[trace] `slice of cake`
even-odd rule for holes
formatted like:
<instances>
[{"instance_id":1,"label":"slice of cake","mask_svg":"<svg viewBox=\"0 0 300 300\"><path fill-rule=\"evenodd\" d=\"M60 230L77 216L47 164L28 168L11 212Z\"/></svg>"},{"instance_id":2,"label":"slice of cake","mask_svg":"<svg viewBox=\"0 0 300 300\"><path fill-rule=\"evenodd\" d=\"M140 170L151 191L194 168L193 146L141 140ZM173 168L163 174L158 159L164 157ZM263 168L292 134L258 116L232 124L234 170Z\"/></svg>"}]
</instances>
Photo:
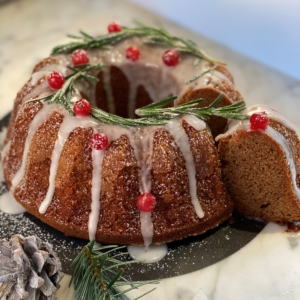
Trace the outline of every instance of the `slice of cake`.
<instances>
[{"instance_id":1,"label":"slice of cake","mask_svg":"<svg viewBox=\"0 0 300 300\"><path fill-rule=\"evenodd\" d=\"M284 223L296 221L300 221L300 205L299 201L300 197L300 179L299 175L300 159L300 142L295 129L291 123L275 110L269 107L261 105L257 105L247 109L245 113L251 115L250 120L244 121L234 121L230 122L226 133L219 135L216 139L219 143L219 151L222 164L223 177L227 188L235 204L236 210L242 214L247 216L258 217L268 221Z\"/></svg>"}]
</instances>

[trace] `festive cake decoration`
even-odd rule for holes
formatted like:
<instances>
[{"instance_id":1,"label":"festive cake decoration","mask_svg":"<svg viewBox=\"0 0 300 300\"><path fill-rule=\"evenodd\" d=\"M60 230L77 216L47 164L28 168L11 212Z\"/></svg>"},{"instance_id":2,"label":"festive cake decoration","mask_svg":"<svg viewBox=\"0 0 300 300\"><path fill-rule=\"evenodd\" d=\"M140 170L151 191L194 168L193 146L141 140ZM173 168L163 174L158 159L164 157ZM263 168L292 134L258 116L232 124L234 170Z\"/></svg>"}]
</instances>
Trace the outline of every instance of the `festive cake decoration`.
<instances>
[{"instance_id":1,"label":"festive cake decoration","mask_svg":"<svg viewBox=\"0 0 300 300\"><path fill-rule=\"evenodd\" d=\"M118 32L122 31L122 26L117 22L115 21L113 22L108 25L108 32L111 33Z\"/></svg>"},{"instance_id":2,"label":"festive cake decoration","mask_svg":"<svg viewBox=\"0 0 300 300\"><path fill-rule=\"evenodd\" d=\"M139 59L140 53L140 52L138 48L134 46L131 46L126 49L126 55L127 59L131 60L133 62L137 61Z\"/></svg>"},{"instance_id":3,"label":"festive cake decoration","mask_svg":"<svg viewBox=\"0 0 300 300\"><path fill-rule=\"evenodd\" d=\"M75 295L76 299L94 300L95 299L105 299L118 300L120 299L129 300L126 293L141 286L148 284L158 284L159 280L141 281L136 282L127 280L123 275L124 271L123 267L130 264L141 263L136 260L131 260L129 261L121 259L125 257L129 254L126 252L117 253L124 248L124 246L120 247L114 246L97 246L94 241L87 244L73 261L74 272L73 273L71 283L73 282L75 290ZM153 288L134 299L140 299L140 298L156 289L157 288ZM121 291L120 288L125 285L129 287L125 290Z\"/></svg>"},{"instance_id":4,"label":"festive cake decoration","mask_svg":"<svg viewBox=\"0 0 300 300\"><path fill-rule=\"evenodd\" d=\"M140 210L144 212L149 212L153 211L154 207L155 207L156 199L154 195L150 193L144 193L140 195L137 200L137 205L139 209Z\"/></svg>"},{"instance_id":5,"label":"festive cake decoration","mask_svg":"<svg viewBox=\"0 0 300 300\"><path fill-rule=\"evenodd\" d=\"M50 87L55 90L60 90L65 82L65 79L63 75L59 72L53 71L48 75L47 80Z\"/></svg>"},{"instance_id":6,"label":"festive cake decoration","mask_svg":"<svg viewBox=\"0 0 300 300\"><path fill-rule=\"evenodd\" d=\"M179 54L176 50L172 49L169 49L164 52L162 59L164 63L168 66L174 66L178 64L180 58Z\"/></svg>"},{"instance_id":7,"label":"festive cake decoration","mask_svg":"<svg viewBox=\"0 0 300 300\"><path fill-rule=\"evenodd\" d=\"M85 99L80 99L76 101L73 107L73 111L75 115L75 116L82 117L89 115L91 110L91 106L89 102Z\"/></svg>"},{"instance_id":8,"label":"festive cake decoration","mask_svg":"<svg viewBox=\"0 0 300 300\"><path fill-rule=\"evenodd\" d=\"M91 140L91 144L94 149L99 150L103 150L107 148L108 144L108 138L106 134L102 133L97 133L95 134L94 134L92 139Z\"/></svg>"},{"instance_id":9,"label":"festive cake decoration","mask_svg":"<svg viewBox=\"0 0 300 300\"><path fill-rule=\"evenodd\" d=\"M77 65L88 64L89 62L89 60L88 55L86 51L82 49L76 49L72 54L72 61L73 65Z\"/></svg>"},{"instance_id":10,"label":"festive cake decoration","mask_svg":"<svg viewBox=\"0 0 300 300\"><path fill-rule=\"evenodd\" d=\"M250 129L253 130L264 130L267 128L269 121L269 119L267 114L264 110L263 112L253 113L250 118Z\"/></svg>"},{"instance_id":11,"label":"festive cake decoration","mask_svg":"<svg viewBox=\"0 0 300 300\"><path fill-rule=\"evenodd\" d=\"M0 240L0 299L25 299L55 299L55 295L63 275L60 261L56 254L53 250L52 245L47 242L43 242L36 236L24 237L21 235L14 235L10 241Z\"/></svg>"},{"instance_id":12,"label":"festive cake decoration","mask_svg":"<svg viewBox=\"0 0 300 300\"><path fill-rule=\"evenodd\" d=\"M239 94L233 87L230 73L219 65L217 72L216 61L208 57L190 41L174 37L163 30L142 26L132 29L122 27L122 31L95 38L85 33L74 42L54 49L54 54L62 54L45 59L35 67L32 77L17 98L7 139L8 144L6 154L3 160L6 180L17 201L23 204L28 211L53 227L69 235L106 243L146 245L163 243L188 236L202 233L229 218L232 210L232 203L222 183L218 157L212 136L204 121L212 116L242 120L250 118L240 112L246 107ZM190 86L186 87L187 74L208 70L213 69ZM137 198L146 193L153 195L156 201L146 206L137 207ZM135 46L141 54L136 62L126 58L126 48ZM172 68L163 63L162 56L168 50L175 50L180 56L180 62L175 52L171 51L171 65L178 63ZM54 80L54 84L45 80L53 72L63 74L64 82ZM115 95L124 88L125 92L121 98ZM180 93L179 97L164 97ZM177 215L183 208L186 213ZM106 101L99 100L104 94ZM141 118L134 119L134 113ZM34 176L38 172L44 176ZM229 95L236 95L231 99Z\"/></svg>"},{"instance_id":13,"label":"festive cake decoration","mask_svg":"<svg viewBox=\"0 0 300 300\"><path fill-rule=\"evenodd\" d=\"M202 51L198 47L195 43L190 40L170 35L165 29L150 27L139 23L137 27L131 28L123 27L114 21L108 27L109 34L102 36L94 37L82 31L80 32L80 36L69 35L70 39L74 37L75 41L67 44L58 46L54 48L51 54L56 55L64 53L71 53L78 49L106 49L110 46L112 46L121 41L135 36L141 38L145 44L159 45L172 47L177 52L193 54L198 59L203 59L215 64L224 64L224 63L208 56ZM176 55L172 49L171 56Z\"/></svg>"}]
</instances>

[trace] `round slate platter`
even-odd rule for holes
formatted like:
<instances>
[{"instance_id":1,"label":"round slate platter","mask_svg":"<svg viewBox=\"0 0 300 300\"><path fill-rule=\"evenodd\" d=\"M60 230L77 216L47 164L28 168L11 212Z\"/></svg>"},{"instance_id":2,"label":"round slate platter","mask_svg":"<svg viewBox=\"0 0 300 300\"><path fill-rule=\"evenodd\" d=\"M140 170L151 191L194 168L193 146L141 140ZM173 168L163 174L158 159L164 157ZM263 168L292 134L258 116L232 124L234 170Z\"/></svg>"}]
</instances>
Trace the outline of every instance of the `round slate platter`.
<instances>
[{"instance_id":1,"label":"round slate platter","mask_svg":"<svg viewBox=\"0 0 300 300\"><path fill-rule=\"evenodd\" d=\"M225 258L239 250L253 239L264 227L265 223L254 220L247 219L238 215L234 215L234 222L225 222L216 228L209 231L201 235L173 242L168 244L168 253L164 259L157 263L153 264L134 264L126 268L126 278L134 280L142 280L161 279L186 274L203 268L213 264ZM11 215L0 212L1 227L0 228L0 239L10 239L11 236L18 233L25 236L36 235L42 239L52 243L62 262L64 272L68 274L72 273L71 263L82 247L88 242L77 238L67 237L58 231L43 223L35 217L27 213L16 215ZM0 131L8 125L9 115L0 120ZM0 182L0 196L7 191L5 182ZM126 259L130 259L128 255ZM0 141L1 146L3 141Z\"/></svg>"}]
</instances>

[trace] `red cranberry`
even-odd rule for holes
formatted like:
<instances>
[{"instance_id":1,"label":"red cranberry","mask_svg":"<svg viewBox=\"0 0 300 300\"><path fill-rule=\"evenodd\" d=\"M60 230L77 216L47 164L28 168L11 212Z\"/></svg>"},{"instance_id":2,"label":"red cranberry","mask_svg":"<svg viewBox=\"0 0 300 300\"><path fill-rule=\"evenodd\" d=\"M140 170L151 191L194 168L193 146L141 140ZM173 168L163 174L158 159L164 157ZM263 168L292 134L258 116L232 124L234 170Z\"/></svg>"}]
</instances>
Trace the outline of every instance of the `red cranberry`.
<instances>
[{"instance_id":1,"label":"red cranberry","mask_svg":"<svg viewBox=\"0 0 300 300\"><path fill-rule=\"evenodd\" d=\"M122 26L117 22L115 21L113 22L108 25L108 32L111 33L118 32L122 31Z\"/></svg>"},{"instance_id":2,"label":"red cranberry","mask_svg":"<svg viewBox=\"0 0 300 300\"><path fill-rule=\"evenodd\" d=\"M108 136L103 133L98 133L94 134L92 139L91 140L91 144L94 149L99 150L103 150L107 148L108 144Z\"/></svg>"},{"instance_id":3,"label":"red cranberry","mask_svg":"<svg viewBox=\"0 0 300 300\"><path fill-rule=\"evenodd\" d=\"M154 208L156 203L156 199L154 195L150 193L144 193L140 195L137 200L137 206L139 209L140 210L144 212L149 212L153 211Z\"/></svg>"},{"instance_id":4,"label":"red cranberry","mask_svg":"<svg viewBox=\"0 0 300 300\"><path fill-rule=\"evenodd\" d=\"M54 71L50 73L47 78L48 83L51 88L57 90L61 89L65 81L65 79L63 75L59 72Z\"/></svg>"},{"instance_id":5,"label":"red cranberry","mask_svg":"<svg viewBox=\"0 0 300 300\"><path fill-rule=\"evenodd\" d=\"M73 111L76 116L80 116L80 117L89 115L89 114L91 110L91 106L89 102L85 99L80 99L76 101L73 108Z\"/></svg>"},{"instance_id":6,"label":"red cranberry","mask_svg":"<svg viewBox=\"0 0 300 300\"><path fill-rule=\"evenodd\" d=\"M73 65L78 65L85 64L89 63L89 60L88 55L85 50L81 49L76 49L72 54L72 61Z\"/></svg>"},{"instance_id":7,"label":"red cranberry","mask_svg":"<svg viewBox=\"0 0 300 300\"><path fill-rule=\"evenodd\" d=\"M174 66L178 64L180 58L179 54L176 50L170 49L165 51L162 57L164 63L168 66Z\"/></svg>"},{"instance_id":8,"label":"red cranberry","mask_svg":"<svg viewBox=\"0 0 300 300\"><path fill-rule=\"evenodd\" d=\"M266 129L269 122L269 120L268 116L266 112L259 112L257 113L253 113L250 118L250 129L253 130L264 130Z\"/></svg>"},{"instance_id":9,"label":"red cranberry","mask_svg":"<svg viewBox=\"0 0 300 300\"><path fill-rule=\"evenodd\" d=\"M132 61L137 61L139 59L140 53L139 49L137 47L133 46L126 48L126 57Z\"/></svg>"}]
</instances>

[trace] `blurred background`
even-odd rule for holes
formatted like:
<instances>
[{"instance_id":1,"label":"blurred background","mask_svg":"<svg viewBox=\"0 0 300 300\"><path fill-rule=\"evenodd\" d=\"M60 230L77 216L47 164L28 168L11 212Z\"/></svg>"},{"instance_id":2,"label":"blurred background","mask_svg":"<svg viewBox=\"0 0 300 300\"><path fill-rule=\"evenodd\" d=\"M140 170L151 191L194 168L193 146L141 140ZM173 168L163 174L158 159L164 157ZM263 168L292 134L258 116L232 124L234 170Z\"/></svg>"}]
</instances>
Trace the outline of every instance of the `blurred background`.
<instances>
[{"instance_id":1,"label":"blurred background","mask_svg":"<svg viewBox=\"0 0 300 300\"><path fill-rule=\"evenodd\" d=\"M136 3L196 32L206 36L231 48L300 80L300 0L211 0L207 1L195 0L188 0L184 1L174 0L129 0Z\"/></svg>"}]
</instances>

